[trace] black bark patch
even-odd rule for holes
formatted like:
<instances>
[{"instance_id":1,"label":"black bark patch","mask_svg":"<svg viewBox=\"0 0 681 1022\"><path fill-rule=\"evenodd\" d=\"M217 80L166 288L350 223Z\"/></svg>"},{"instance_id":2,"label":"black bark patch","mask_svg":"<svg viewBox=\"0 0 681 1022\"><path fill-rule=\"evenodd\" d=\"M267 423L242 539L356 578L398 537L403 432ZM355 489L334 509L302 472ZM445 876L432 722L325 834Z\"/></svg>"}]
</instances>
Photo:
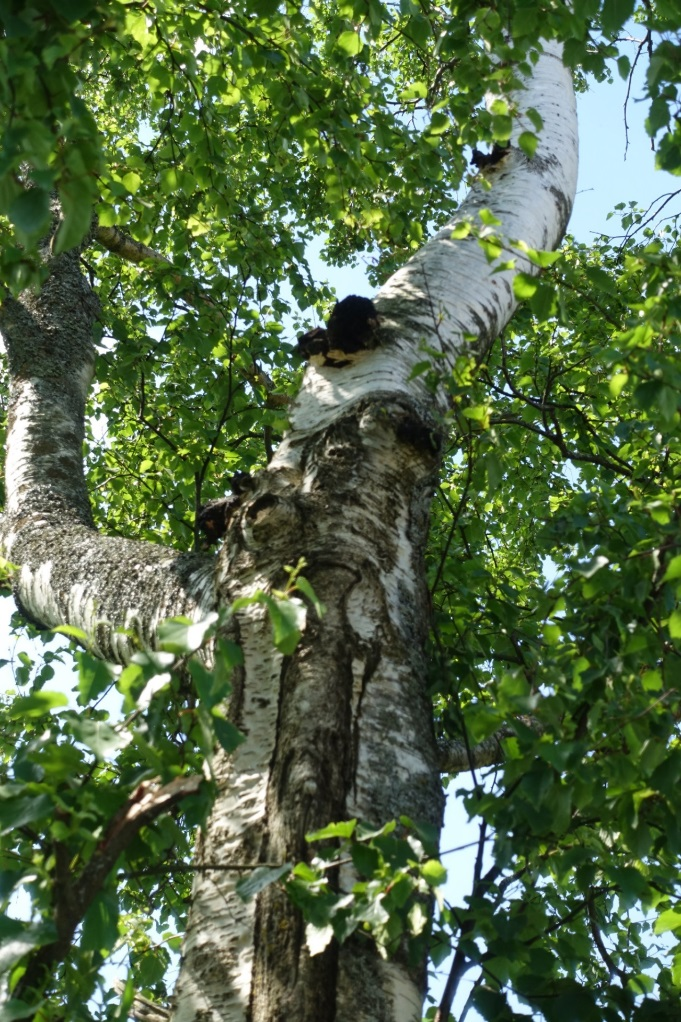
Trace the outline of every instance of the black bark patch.
<instances>
[{"instance_id":1,"label":"black bark patch","mask_svg":"<svg viewBox=\"0 0 681 1022\"><path fill-rule=\"evenodd\" d=\"M205 547L210 546L218 542L225 534L229 519L236 510L241 502L241 497L233 494L227 497L210 500L200 508L197 517L197 528L203 534Z\"/></svg>"},{"instance_id":2,"label":"black bark patch","mask_svg":"<svg viewBox=\"0 0 681 1022\"><path fill-rule=\"evenodd\" d=\"M317 365L339 368L353 362L352 357L362 351L376 347L376 330L379 324L378 312L370 299L354 295L350 295L336 304L329 318L326 329L319 327L312 329L298 338L297 352L303 358Z\"/></svg>"},{"instance_id":3,"label":"black bark patch","mask_svg":"<svg viewBox=\"0 0 681 1022\"><path fill-rule=\"evenodd\" d=\"M486 154L476 148L472 151L471 164L481 170L498 164L507 154L510 150L508 145L502 146L495 143L490 153Z\"/></svg>"},{"instance_id":4,"label":"black bark patch","mask_svg":"<svg viewBox=\"0 0 681 1022\"><path fill-rule=\"evenodd\" d=\"M440 432L427 426L420 420L416 418L404 417L396 423L396 438L401 442L434 455L439 455L442 447L442 436Z\"/></svg>"}]
</instances>

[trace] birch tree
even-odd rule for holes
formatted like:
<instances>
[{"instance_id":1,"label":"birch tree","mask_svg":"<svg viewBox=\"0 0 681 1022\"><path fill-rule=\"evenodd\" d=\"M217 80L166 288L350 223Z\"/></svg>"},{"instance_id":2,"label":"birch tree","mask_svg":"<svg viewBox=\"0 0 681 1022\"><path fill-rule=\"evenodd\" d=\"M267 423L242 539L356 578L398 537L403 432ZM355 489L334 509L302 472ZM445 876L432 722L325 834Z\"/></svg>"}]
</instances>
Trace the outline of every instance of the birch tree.
<instances>
[{"instance_id":1,"label":"birch tree","mask_svg":"<svg viewBox=\"0 0 681 1022\"><path fill-rule=\"evenodd\" d=\"M3 85L8 111L0 201L5 221L5 295L0 315L9 382L4 549L19 610L32 627L65 629L78 645L77 713L49 688L49 662L7 707L4 890L29 889L37 915L26 926L5 917L7 1018L110 1018L154 1012L177 1022L297 1019L415 1020L422 1016L427 955L457 948L438 1018L446 1018L461 975L478 965L474 1002L486 1018L511 1018L507 988L549 1020L577 1002L583 1017L633 1018L667 997L665 966L648 1001L642 948L609 947L601 931L631 892L646 906L664 856L627 835L613 854L614 820L595 799L603 778L586 777L616 711L603 693L593 716L584 692L598 677L616 689L613 651L595 657L590 597L567 631L560 623L572 600L537 584L517 597L523 627L504 605L523 562L489 544L501 567L495 578L480 555L467 618L456 608L470 581L469 555L451 556L478 541L455 529L482 470L487 498L480 521L494 513L497 488L524 463L508 456L499 430L519 430L562 454L535 493L548 502L565 460L625 481L637 478L609 405L635 379L638 412L618 422L674 429L674 378L635 358L644 341L626 333L636 279L648 276L647 324L666 319L666 285L676 270L668 245L652 253L634 237L622 280L610 249L552 255L567 228L576 182L577 146L571 66L602 73L628 11L607 4L592 27L581 9L400 7L364 2L335 10L258 5L93 4L17 6L4 15ZM635 722L654 718L659 749L616 804L661 803L675 766L673 701L654 643L676 639L675 610L658 627L676 577L673 540L648 531L640 542L650 590L642 597L648 640L629 649L637 625L612 613L644 703L622 696L616 732L644 747ZM444 872L436 857L444 771L456 772L460 753L473 774L481 840L469 910L428 911ZM341 310L295 350L284 314L333 308L332 291L311 279L304 248L321 231L332 263L371 251L374 305L338 330ZM567 296L585 297L590 309L611 298L589 366L610 397L580 399L587 386L550 370L552 345L586 343ZM98 1009L85 1008L103 960L121 938L131 950L129 982ZM663 159L674 160L664 72L648 82ZM613 557L603 551L586 567L581 543L568 540L563 555L570 578L590 580ZM190 876L191 898L173 999L165 985L166 947L183 921ZM526 569L561 551L533 528L522 531ZM536 353L535 332L547 347L531 373L509 361L522 339ZM482 592L494 640L469 641ZM112 687L122 696L124 721L114 722L97 702ZM454 194L466 171L465 144L479 167L464 202ZM498 790L484 785L475 770L506 758ZM442 476L445 507L428 539L433 493ZM636 489L608 505L631 525ZM206 550L200 522L224 534L217 555ZM483 871L482 851L491 828L497 829L494 866ZM602 329L630 356L603 357ZM542 908L555 853L563 870ZM647 11L648 28L660 30L671 13ZM673 914L670 855L663 909ZM654 65L674 66L664 37ZM530 310L504 330L522 297ZM513 884L523 889L501 924ZM599 866L585 872L586 846Z\"/></svg>"}]
</instances>

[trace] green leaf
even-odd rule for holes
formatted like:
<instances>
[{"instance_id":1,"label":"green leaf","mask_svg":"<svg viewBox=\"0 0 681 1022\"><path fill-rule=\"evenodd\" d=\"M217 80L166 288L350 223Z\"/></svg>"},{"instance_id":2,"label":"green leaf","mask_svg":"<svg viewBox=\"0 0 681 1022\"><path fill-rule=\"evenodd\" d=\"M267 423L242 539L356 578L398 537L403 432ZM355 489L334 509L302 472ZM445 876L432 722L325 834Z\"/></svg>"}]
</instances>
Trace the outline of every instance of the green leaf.
<instances>
[{"instance_id":1,"label":"green leaf","mask_svg":"<svg viewBox=\"0 0 681 1022\"><path fill-rule=\"evenodd\" d=\"M265 595L263 601L267 607L273 627L275 647L286 656L294 652L302 636L302 632L305 626L306 612L304 604L294 597L284 600Z\"/></svg>"},{"instance_id":2,"label":"green leaf","mask_svg":"<svg viewBox=\"0 0 681 1022\"><path fill-rule=\"evenodd\" d=\"M307 842L330 840L336 838L346 840L351 838L357 826L357 819L349 820L331 824L325 827L305 835Z\"/></svg>"},{"instance_id":3,"label":"green leaf","mask_svg":"<svg viewBox=\"0 0 681 1022\"><path fill-rule=\"evenodd\" d=\"M470 406L463 408L461 414L471 420L479 422L486 422L490 411L486 405L479 405L477 406Z\"/></svg>"},{"instance_id":4,"label":"green leaf","mask_svg":"<svg viewBox=\"0 0 681 1022\"><path fill-rule=\"evenodd\" d=\"M556 624L545 624L543 630L543 637L545 642L550 646L559 643L562 637L562 630L560 626Z\"/></svg>"},{"instance_id":5,"label":"green leaf","mask_svg":"<svg viewBox=\"0 0 681 1022\"><path fill-rule=\"evenodd\" d=\"M336 41L338 48L350 56L356 56L361 50L363 45L359 33L348 30L341 33Z\"/></svg>"},{"instance_id":6,"label":"green leaf","mask_svg":"<svg viewBox=\"0 0 681 1022\"><path fill-rule=\"evenodd\" d=\"M539 139L537 135L528 131L523 131L518 138L518 144L527 157L531 159L534 157L539 143Z\"/></svg>"},{"instance_id":7,"label":"green leaf","mask_svg":"<svg viewBox=\"0 0 681 1022\"><path fill-rule=\"evenodd\" d=\"M631 71L631 62L627 55L618 56L617 63L618 73L623 80L627 80Z\"/></svg>"},{"instance_id":8,"label":"green leaf","mask_svg":"<svg viewBox=\"0 0 681 1022\"><path fill-rule=\"evenodd\" d=\"M353 863L358 872L363 876L370 877L380 869L381 863L381 856L376 848L366 844L353 843L350 850Z\"/></svg>"},{"instance_id":9,"label":"green leaf","mask_svg":"<svg viewBox=\"0 0 681 1022\"><path fill-rule=\"evenodd\" d=\"M620 30L633 14L635 5L635 0L604 0L603 5L601 19L604 33L613 35Z\"/></svg>"},{"instance_id":10,"label":"green leaf","mask_svg":"<svg viewBox=\"0 0 681 1022\"><path fill-rule=\"evenodd\" d=\"M430 887L435 887L441 886L447 881L447 870L439 860L429 859L420 866L420 872Z\"/></svg>"},{"instance_id":11,"label":"green leaf","mask_svg":"<svg viewBox=\"0 0 681 1022\"><path fill-rule=\"evenodd\" d=\"M236 888L237 893L244 902L248 902L258 895L264 889L289 874L292 868L289 862L276 867L256 867L249 875L238 881Z\"/></svg>"},{"instance_id":12,"label":"green leaf","mask_svg":"<svg viewBox=\"0 0 681 1022\"><path fill-rule=\"evenodd\" d=\"M31 950L55 939L56 934L53 925L49 923L31 924L16 920L2 914L0 920L0 975L4 976ZM14 1016L18 1018L25 1018L25 1009L23 1014Z\"/></svg>"},{"instance_id":13,"label":"green leaf","mask_svg":"<svg viewBox=\"0 0 681 1022\"><path fill-rule=\"evenodd\" d=\"M92 750L99 759L103 759L114 754L119 749L128 744L128 738L126 734L103 721L92 720L85 718L71 718L70 728L75 738L88 748Z\"/></svg>"},{"instance_id":14,"label":"green leaf","mask_svg":"<svg viewBox=\"0 0 681 1022\"><path fill-rule=\"evenodd\" d=\"M54 627L53 631L58 634L63 634L70 637L83 644L87 644L88 637L85 631L75 626L69 625L61 625Z\"/></svg>"},{"instance_id":15,"label":"green leaf","mask_svg":"<svg viewBox=\"0 0 681 1022\"><path fill-rule=\"evenodd\" d=\"M213 634L215 625L218 620L218 615L215 611L198 621L193 621L185 617L178 617L166 620L160 624L158 630L159 642L162 648L178 655L193 652L201 647L207 639Z\"/></svg>"},{"instance_id":16,"label":"green leaf","mask_svg":"<svg viewBox=\"0 0 681 1022\"><path fill-rule=\"evenodd\" d=\"M681 931L681 911L675 907L666 910L660 913L655 922L654 931L657 935L666 932L677 932Z\"/></svg>"},{"instance_id":17,"label":"green leaf","mask_svg":"<svg viewBox=\"0 0 681 1022\"><path fill-rule=\"evenodd\" d=\"M82 188L78 190L76 186L69 186L69 190L62 188L60 194L62 205L63 218L56 233L53 249L55 255L71 249L78 245L89 231L91 225L93 208L90 200L89 189Z\"/></svg>"},{"instance_id":18,"label":"green leaf","mask_svg":"<svg viewBox=\"0 0 681 1022\"><path fill-rule=\"evenodd\" d=\"M17 228L27 236L40 235L46 231L50 217L50 205L49 194L40 188L32 187L22 192L9 206L8 215Z\"/></svg>"},{"instance_id":19,"label":"green leaf","mask_svg":"<svg viewBox=\"0 0 681 1022\"><path fill-rule=\"evenodd\" d=\"M212 719L213 730L220 745L225 752L230 753L234 751L240 744L246 740L244 734L228 720L213 712Z\"/></svg>"},{"instance_id":20,"label":"green leaf","mask_svg":"<svg viewBox=\"0 0 681 1022\"><path fill-rule=\"evenodd\" d=\"M425 99L428 93L428 88L426 82L420 81L416 81L411 84L399 94L399 99L404 102Z\"/></svg>"},{"instance_id":21,"label":"green leaf","mask_svg":"<svg viewBox=\"0 0 681 1022\"><path fill-rule=\"evenodd\" d=\"M423 905L419 902L416 902L410 906L408 914L409 929L412 934L417 935L426 932L430 920L430 916Z\"/></svg>"},{"instance_id":22,"label":"green leaf","mask_svg":"<svg viewBox=\"0 0 681 1022\"><path fill-rule=\"evenodd\" d=\"M530 301L531 308L536 317L540 320L547 320L554 312L556 301L556 294L554 288L542 280L538 280L537 287L535 293L531 296Z\"/></svg>"},{"instance_id":23,"label":"green leaf","mask_svg":"<svg viewBox=\"0 0 681 1022\"><path fill-rule=\"evenodd\" d=\"M681 555L677 555L671 559L668 563L664 574L662 580L664 582L672 581L681 578Z\"/></svg>"},{"instance_id":24,"label":"green leaf","mask_svg":"<svg viewBox=\"0 0 681 1022\"><path fill-rule=\"evenodd\" d=\"M307 923L305 930L306 941L310 956L313 957L323 952L328 946L334 937L334 928L329 924L320 928L312 923Z\"/></svg>"},{"instance_id":25,"label":"green leaf","mask_svg":"<svg viewBox=\"0 0 681 1022\"><path fill-rule=\"evenodd\" d=\"M78 701L80 705L84 706L93 701L109 689L114 686L121 673L121 667L96 658L85 651L79 651L74 655L78 666ZM62 629L55 629L55 631L62 631Z\"/></svg>"},{"instance_id":26,"label":"green leaf","mask_svg":"<svg viewBox=\"0 0 681 1022\"><path fill-rule=\"evenodd\" d=\"M118 898L110 891L103 891L96 895L83 920L82 932L80 944L83 950L101 953L107 953L115 946L119 935L119 911Z\"/></svg>"},{"instance_id":27,"label":"green leaf","mask_svg":"<svg viewBox=\"0 0 681 1022\"><path fill-rule=\"evenodd\" d=\"M443 134L450 126L451 122L449 116L442 112L434 112L426 129L428 134L435 136Z\"/></svg>"},{"instance_id":28,"label":"green leaf","mask_svg":"<svg viewBox=\"0 0 681 1022\"><path fill-rule=\"evenodd\" d=\"M646 691L657 692L663 690L664 684L662 676L658 670L650 670L644 672L641 679L643 687Z\"/></svg>"},{"instance_id":29,"label":"green leaf","mask_svg":"<svg viewBox=\"0 0 681 1022\"><path fill-rule=\"evenodd\" d=\"M613 397L618 397L629 379L629 374L625 372L619 372L621 373L616 373L609 379L609 388L610 392Z\"/></svg>"},{"instance_id":30,"label":"green leaf","mask_svg":"<svg viewBox=\"0 0 681 1022\"><path fill-rule=\"evenodd\" d=\"M129 33L131 37L143 47L146 45L149 36L149 32L146 15L143 11L137 11L128 7L125 18L125 31Z\"/></svg>"},{"instance_id":31,"label":"green leaf","mask_svg":"<svg viewBox=\"0 0 681 1022\"><path fill-rule=\"evenodd\" d=\"M0 798L0 834L6 834L48 816L52 814L54 807L51 798L45 794L35 796L14 798L5 800Z\"/></svg>"},{"instance_id":32,"label":"green leaf","mask_svg":"<svg viewBox=\"0 0 681 1022\"><path fill-rule=\"evenodd\" d=\"M525 300L533 296L536 291L538 286L537 278L522 272L516 275L513 280L513 290L516 298L520 301Z\"/></svg>"},{"instance_id":33,"label":"green leaf","mask_svg":"<svg viewBox=\"0 0 681 1022\"><path fill-rule=\"evenodd\" d=\"M493 227L501 226L501 220L487 208L480 209L478 214L481 221L485 226L495 226Z\"/></svg>"},{"instance_id":34,"label":"green leaf","mask_svg":"<svg viewBox=\"0 0 681 1022\"><path fill-rule=\"evenodd\" d=\"M295 582L296 588L305 595L312 605L318 617L321 618L326 611L324 604L319 600L307 579L302 576L297 576Z\"/></svg>"},{"instance_id":35,"label":"green leaf","mask_svg":"<svg viewBox=\"0 0 681 1022\"><path fill-rule=\"evenodd\" d=\"M69 22L72 23L83 20L93 9L94 5L94 0L49 0L50 4L54 11Z\"/></svg>"},{"instance_id":36,"label":"green leaf","mask_svg":"<svg viewBox=\"0 0 681 1022\"><path fill-rule=\"evenodd\" d=\"M672 963L671 976L672 974L672 981L677 988L681 987L681 955L677 953L673 958Z\"/></svg>"},{"instance_id":37,"label":"green leaf","mask_svg":"<svg viewBox=\"0 0 681 1022\"><path fill-rule=\"evenodd\" d=\"M6 711L9 719L38 718L45 716L55 709L68 705L68 698L63 692L41 690L32 692L29 696L16 696Z\"/></svg>"}]
</instances>

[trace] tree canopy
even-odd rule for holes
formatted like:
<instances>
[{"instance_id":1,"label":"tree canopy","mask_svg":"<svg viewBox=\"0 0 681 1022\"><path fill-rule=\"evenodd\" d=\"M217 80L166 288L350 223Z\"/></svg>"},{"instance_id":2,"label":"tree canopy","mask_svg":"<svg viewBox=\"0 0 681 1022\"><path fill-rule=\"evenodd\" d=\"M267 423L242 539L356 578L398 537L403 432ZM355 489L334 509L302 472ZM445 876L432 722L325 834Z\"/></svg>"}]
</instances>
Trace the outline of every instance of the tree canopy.
<instances>
[{"instance_id":1,"label":"tree canopy","mask_svg":"<svg viewBox=\"0 0 681 1022\"><path fill-rule=\"evenodd\" d=\"M39 286L46 274L40 255L56 193L64 216L51 244L56 254L87 241L81 258L99 297L99 353L88 415L87 474L96 523L106 534L164 542L183 552L202 549L198 509L229 490L231 476L264 468L278 446L302 371L294 334L322 318L336 298L332 267L365 262L371 284L380 284L452 216L471 173L470 150L506 146L520 115L527 121L518 145L531 158L542 121L511 98L535 66L542 39L558 41L581 89L646 64L647 128L660 168L681 175L681 17L676 0L443 2L359 0L349 3L205 0L8 0L0 10L0 264L5 297ZM681 1018L680 882L681 550L678 515L681 486L681 249L674 196L657 219L634 207L622 209L618 235L531 256L542 274L519 273L513 286L521 308L487 352L466 355L445 375L426 351L419 372L448 393L444 469L432 508L427 565L432 615L428 682L446 778L470 767L474 783L461 794L480 834L473 884L465 904L427 903L444 876L429 832L411 820L368 836L343 820L320 835L365 878L346 902L323 885L327 861L278 877L319 934L365 931L389 953L404 941L417 954L426 939L436 966L456 950L446 999L467 975L473 979L470 1003L489 1022L518 1018L646 1021ZM216 632L213 620L200 633L181 623L167 626L163 651L141 653L123 671L75 647L75 704L53 686L55 653L23 658L2 707L0 813L0 969L16 984L31 950L50 945L60 875L86 870L142 783L160 776L169 806L191 791L216 738L227 748L239 740L219 709L240 651L225 639L213 673L190 653ZM162 1003L171 991L168 969L185 923L194 835L210 801L208 793L170 814L151 813L84 890L90 900L79 928L36 1019L124 1018L135 989ZM301 566L291 565L286 590L267 599L280 649L292 649L299 634L298 599L313 599ZM129 982L123 995L113 992L104 965L122 947L128 950ZM321 237L331 283L317 280L310 263L310 244ZM16 920L16 891L31 896L30 925ZM122 699L122 721L101 700L114 689ZM491 262L501 254L493 232L480 240ZM36 632L17 612L15 627Z\"/></svg>"}]
</instances>

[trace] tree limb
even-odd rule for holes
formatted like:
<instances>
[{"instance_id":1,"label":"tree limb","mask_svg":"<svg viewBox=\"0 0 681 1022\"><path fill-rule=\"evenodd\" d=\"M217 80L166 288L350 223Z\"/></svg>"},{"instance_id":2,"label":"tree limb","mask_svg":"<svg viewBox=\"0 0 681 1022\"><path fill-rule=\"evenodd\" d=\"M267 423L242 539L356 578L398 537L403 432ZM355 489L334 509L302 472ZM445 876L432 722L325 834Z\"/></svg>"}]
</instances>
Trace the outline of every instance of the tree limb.
<instances>
[{"instance_id":1,"label":"tree limb","mask_svg":"<svg viewBox=\"0 0 681 1022\"><path fill-rule=\"evenodd\" d=\"M135 992L133 1001L128 1010L128 1015L140 1022L167 1022L171 1016L171 1010ZM113 983L114 990L122 997L126 988L126 984L119 979L115 979Z\"/></svg>"},{"instance_id":2,"label":"tree limb","mask_svg":"<svg viewBox=\"0 0 681 1022\"><path fill-rule=\"evenodd\" d=\"M169 260L159 252L135 240L115 226L104 226L98 225L94 234L95 240L105 248L125 260L137 264L146 261L152 261L170 264Z\"/></svg>"},{"instance_id":3,"label":"tree limb","mask_svg":"<svg viewBox=\"0 0 681 1022\"><path fill-rule=\"evenodd\" d=\"M517 732L511 723L502 727L491 736L472 746L460 740L450 739L441 739L438 744L440 755L440 771L444 774L457 774L470 770L502 763L506 760L502 741L517 736ZM543 726L537 719L527 716L518 719L522 724L539 734L543 732Z\"/></svg>"},{"instance_id":4,"label":"tree limb","mask_svg":"<svg viewBox=\"0 0 681 1022\"><path fill-rule=\"evenodd\" d=\"M154 781L143 782L111 820L98 847L78 878L72 881L68 871L59 875L56 887L59 893L54 915L57 937L55 941L39 948L28 960L26 970L13 993L14 999L21 1000L43 992L50 982L55 964L65 958L76 931L119 856L130 843L141 828L169 810L181 800L197 793L204 779L200 774L176 778L161 787ZM32 1010L16 1022L26 1022L35 1016Z\"/></svg>"}]
</instances>

